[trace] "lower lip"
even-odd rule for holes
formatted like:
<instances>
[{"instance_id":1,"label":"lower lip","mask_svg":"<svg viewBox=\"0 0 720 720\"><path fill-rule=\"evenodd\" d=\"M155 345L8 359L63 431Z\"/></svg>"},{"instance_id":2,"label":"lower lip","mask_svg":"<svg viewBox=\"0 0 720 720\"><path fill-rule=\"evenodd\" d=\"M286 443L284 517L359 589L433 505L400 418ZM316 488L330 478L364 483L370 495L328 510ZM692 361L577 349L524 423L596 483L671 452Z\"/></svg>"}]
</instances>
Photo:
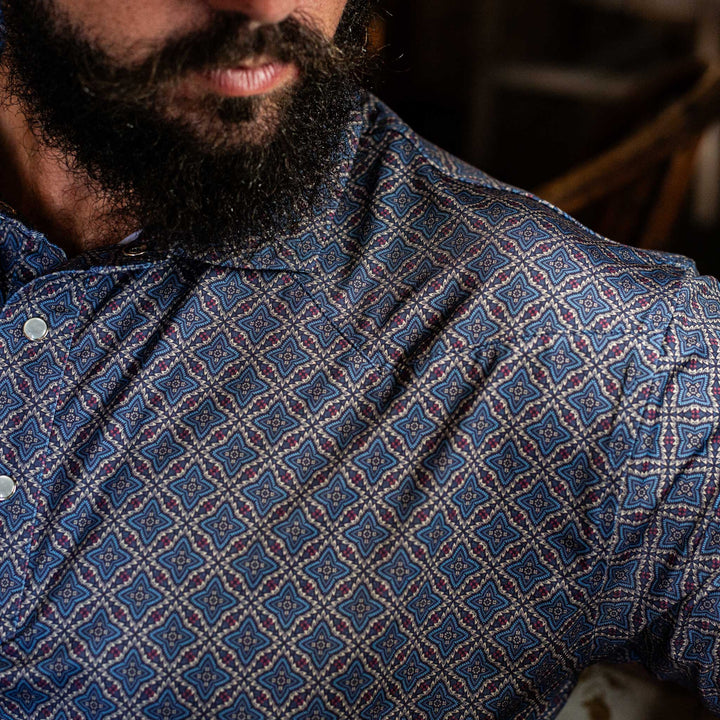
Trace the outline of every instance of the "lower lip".
<instances>
[{"instance_id":1,"label":"lower lip","mask_svg":"<svg viewBox=\"0 0 720 720\"><path fill-rule=\"evenodd\" d=\"M259 95L270 92L293 79L297 72L293 65L282 63L267 63L253 67L244 67L217 69L205 73L201 76L206 86L215 93L230 97L245 97Z\"/></svg>"}]
</instances>

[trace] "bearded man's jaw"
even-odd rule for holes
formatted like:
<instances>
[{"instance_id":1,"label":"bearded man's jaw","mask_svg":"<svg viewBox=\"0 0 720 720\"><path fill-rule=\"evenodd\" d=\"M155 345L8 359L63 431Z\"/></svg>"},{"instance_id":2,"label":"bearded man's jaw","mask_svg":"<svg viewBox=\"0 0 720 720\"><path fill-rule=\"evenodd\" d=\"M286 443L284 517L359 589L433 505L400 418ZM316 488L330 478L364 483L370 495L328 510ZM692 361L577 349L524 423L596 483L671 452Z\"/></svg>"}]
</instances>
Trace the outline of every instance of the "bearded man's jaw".
<instances>
[{"instance_id":1,"label":"bearded man's jaw","mask_svg":"<svg viewBox=\"0 0 720 720\"><path fill-rule=\"evenodd\" d=\"M339 143L357 99L357 81L363 59L355 36L337 40L340 48L312 28L293 19L249 35L242 16L219 13L211 27L157 51L140 66L126 67L113 63L103 51L88 41L49 3L38 0L6 0L7 60L11 68L10 88L45 143L63 153L114 206L114 211L141 227L157 229L162 237L175 237L197 248L256 244L292 227L317 203L334 171ZM356 8L364 7L366 0L356 0Z\"/></svg>"}]
</instances>

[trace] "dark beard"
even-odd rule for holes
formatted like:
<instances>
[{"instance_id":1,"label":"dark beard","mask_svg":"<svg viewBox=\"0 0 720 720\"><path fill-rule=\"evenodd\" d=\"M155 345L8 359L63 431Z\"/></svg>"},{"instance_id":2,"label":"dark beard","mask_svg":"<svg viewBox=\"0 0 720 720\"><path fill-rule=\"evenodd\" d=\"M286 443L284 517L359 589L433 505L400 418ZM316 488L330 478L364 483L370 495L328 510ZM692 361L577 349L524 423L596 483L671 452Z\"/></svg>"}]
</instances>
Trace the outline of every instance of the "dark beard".
<instances>
[{"instance_id":1,"label":"dark beard","mask_svg":"<svg viewBox=\"0 0 720 720\"><path fill-rule=\"evenodd\" d=\"M196 249L219 248L241 249L295 229L321 199L332 180L342 137L358 98L358 79L364 67L363 41L370 0L350 0L334 42L294 18L250 32L244 15L218 12L207 29L171 42L138 66L126 67L113 62L104 52L78 36L67 20L41 0L4 0L6 42L5 59L10 70L10 90L45 143L68 158L70 169L87 178L90 188L105 200L109 218L120 218L121 225L142 227L168 242L182 242ZM203 98L202 104L173 113L168 109L174 82L189 72L229 65L260 53L284 62L294 62L299 69L299 81L269 98Z\"/></svg>"}]
</instances>

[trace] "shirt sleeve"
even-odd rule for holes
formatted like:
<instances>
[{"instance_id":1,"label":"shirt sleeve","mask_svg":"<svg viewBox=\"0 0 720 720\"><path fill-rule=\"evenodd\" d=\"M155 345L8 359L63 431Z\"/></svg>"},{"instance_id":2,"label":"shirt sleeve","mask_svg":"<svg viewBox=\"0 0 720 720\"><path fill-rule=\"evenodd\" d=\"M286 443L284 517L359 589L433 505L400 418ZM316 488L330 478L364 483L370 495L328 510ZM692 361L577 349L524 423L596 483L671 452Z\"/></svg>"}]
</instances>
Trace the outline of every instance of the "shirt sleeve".
<instances>
[{"instance_id":1,"label":"shirt sleeve","mask_svg":"<svg viewBox=\"0 0 720 720\"><path fill-rule=\"evenodd\" d=\"M668 310L672 318L648 333L639 355L643 361L625 377L636 413L637 430L627 472L615 488L618 507L603 591L598 600L595 645L596 656L613 659L624 635L633 656L662 679L669 679L699 690L711 711L720 712L720 501L718 497L720 461L720 299L716 281L703 278L682 285L675 307L661 300L647 308L659 318Z\"/></svg>"}]
</instances>

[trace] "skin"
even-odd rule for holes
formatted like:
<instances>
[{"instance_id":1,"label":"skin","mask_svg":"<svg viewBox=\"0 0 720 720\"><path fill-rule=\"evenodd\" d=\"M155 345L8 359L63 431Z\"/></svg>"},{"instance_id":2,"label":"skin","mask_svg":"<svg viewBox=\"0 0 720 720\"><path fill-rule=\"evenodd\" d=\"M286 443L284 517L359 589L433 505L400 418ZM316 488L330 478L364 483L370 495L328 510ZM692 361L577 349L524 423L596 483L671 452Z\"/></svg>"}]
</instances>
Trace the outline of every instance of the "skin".
<instances>
[{"instance_id":1,"label":"skin","mask_svg":"<svg viewBox=\"0 0 720 720\"><path fill-rule=\"evenodd\" d=\"M0 93L6 100L0 107L0 161L3 166L3 175L0 179L0 197L12 206L24 220L41 231L71 254L119 241L137 228L125 224L121 218L108 216L104 199L82 178L69 172L65 158L43 144L32 131L22 109L7 91L7 69L0 64ZM244 13L252 27L278 23L291 16L310 19L329 39L335 34L347 0L126 0L120 4L113 0L52 0L58 8L66 13L83 37L94 42L115 61L125 64L139 63L167 41L205 27L214 12ZM189 98L211 92L221 95L237 93L237 89L207 77L192 75L181 79L180 93ZM272 95L296 81L297 73L291 65L277 70L271 83L256 94L272 100ZM268 59L259 57L247 61L250 68L263 64Z\"/></svg>"}]
</instances>

